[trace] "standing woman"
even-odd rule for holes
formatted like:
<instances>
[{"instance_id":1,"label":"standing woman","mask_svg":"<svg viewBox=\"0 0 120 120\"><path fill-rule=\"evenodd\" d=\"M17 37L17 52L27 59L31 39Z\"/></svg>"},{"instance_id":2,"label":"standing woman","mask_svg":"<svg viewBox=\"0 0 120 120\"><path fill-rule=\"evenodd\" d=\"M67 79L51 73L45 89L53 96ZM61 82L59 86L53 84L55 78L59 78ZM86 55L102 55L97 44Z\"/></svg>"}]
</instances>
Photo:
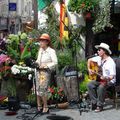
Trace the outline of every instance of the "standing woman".
<instances>
[{"instance_id":1,"label":"standing woman","mask_svg":"<svg viewBox=\"0 0 120 120\"><path fill-rule=\"evenodd\" d=\"M36 82L37 98L37 103L38 111L41 111L42 109L42 113L45 114L49 113L49 109L47 103L47 91L49 82L51 75L51 71L55 70L55 68L58 62L57 60L57 56L55 50L51 48L51 43L50 36L47 34L45 33L41 35L39 39L40 43L40 48L38 53L38 57L37 58L36 63L38 63L40 70L38 70L38 74ZM43 109L42 106L42 102L43 104Z\"/></svg>"}]
</instances>

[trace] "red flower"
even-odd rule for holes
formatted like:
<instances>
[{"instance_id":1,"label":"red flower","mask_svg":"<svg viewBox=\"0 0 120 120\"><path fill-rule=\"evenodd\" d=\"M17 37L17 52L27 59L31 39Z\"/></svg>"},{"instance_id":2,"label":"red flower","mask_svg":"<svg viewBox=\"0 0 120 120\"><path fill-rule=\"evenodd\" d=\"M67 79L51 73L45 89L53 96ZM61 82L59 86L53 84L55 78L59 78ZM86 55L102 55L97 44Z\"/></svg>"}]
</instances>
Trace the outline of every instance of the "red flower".
<instances>
[{"instance_id":1,"label":"red flower","mask_svg":"<svg viewBox=\"0 0 120 120\"><path fill-rule=\"evenodd\" d=\"M64 89L60 88L59 91L62 92L63 90Z\"/></svg>"},{"instance_id":2,"label":"red flower","mask_svg":"<svg viewBox=\"0 0 120 120\"><path fill-rule=\"evenodd\" d=\"M10 70L12 68L9 66L4 66L0 68L0 72L3 72L7 70Z\"/></svg>"},{"instance_id":3,"label":"red flower","mask_svg":"<svg viewBox=\"0 0 120 120\"><path fill-rule=\"evenodd\" d=\"M62 96L62 93L60 92L58 92L58 95Z\"/></svg>"},{"instance_id":4,"label":"red flower","mask_svg":"<svg viewBox=\"0 0 120 120\"><path fill-rule=\"evenodd\" d=\"M55 92L53 88L48 88L51 93L53 94Z\"/></svg>"}]
</instances>

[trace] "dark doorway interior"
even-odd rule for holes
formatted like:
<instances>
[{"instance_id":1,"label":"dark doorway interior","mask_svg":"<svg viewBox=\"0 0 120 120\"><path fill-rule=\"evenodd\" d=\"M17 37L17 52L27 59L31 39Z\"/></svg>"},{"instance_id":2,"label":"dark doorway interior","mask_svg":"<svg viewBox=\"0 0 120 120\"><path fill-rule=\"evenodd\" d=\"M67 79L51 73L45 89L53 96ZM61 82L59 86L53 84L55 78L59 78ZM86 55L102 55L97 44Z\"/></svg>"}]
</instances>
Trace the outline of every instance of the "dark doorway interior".
<instances>
[{"instance_id":1,"label":"dark doorway interior","mask_svg":"<svg viewBox=\"0 0 120 120\"><path fill-rule=\"evenodd\" d=\"M116 14L112 14L111 17L111 22L113 26L113 28L105 28L105 31L101 33L95 35L95 44L101 44L99 43L104 42L110 45L110 49L112 50L112 56L119 56L120 54L120 47L119 49L118 45L120 41L120 38L118 37L120 33L120 13Z\"/></svg>"}]
</instances>

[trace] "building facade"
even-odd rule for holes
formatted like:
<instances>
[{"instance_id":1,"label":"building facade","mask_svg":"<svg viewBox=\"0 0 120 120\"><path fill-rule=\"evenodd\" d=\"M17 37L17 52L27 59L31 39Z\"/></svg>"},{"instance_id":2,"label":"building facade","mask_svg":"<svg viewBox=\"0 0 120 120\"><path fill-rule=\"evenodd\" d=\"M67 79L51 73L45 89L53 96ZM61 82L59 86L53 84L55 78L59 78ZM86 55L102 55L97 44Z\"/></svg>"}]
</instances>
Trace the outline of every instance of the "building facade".
<instances>
[{"instance_id":1,"label":"building facade","mask_svg":"<svg viewBox=\"0 0 120 120\"><path fill-rule=\"evenodd\" d=\"M32 17L32 0L0 0L0 31L1 35L5 30L5 32L12 33L16 34L17 32L22 30L22 24L26 22L31 21Z\"/></svg>"}]
</instances>

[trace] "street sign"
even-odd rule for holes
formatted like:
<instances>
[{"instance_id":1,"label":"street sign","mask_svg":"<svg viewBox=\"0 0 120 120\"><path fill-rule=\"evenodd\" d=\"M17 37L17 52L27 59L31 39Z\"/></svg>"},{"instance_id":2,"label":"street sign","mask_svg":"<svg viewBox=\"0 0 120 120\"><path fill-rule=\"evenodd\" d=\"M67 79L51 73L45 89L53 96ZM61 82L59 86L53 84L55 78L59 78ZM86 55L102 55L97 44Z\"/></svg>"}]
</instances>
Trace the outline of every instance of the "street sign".
<instances>
[{"instance_id":1,"label":"street sign","mask_svg":"<svg viewBox=\"0 0 120 120\"><path fill-rule=\"evenodd\" d=\"M17 7L17 4L15 3L9 3L9 11L16 11Z\"/></svg>"}]
</instances>

